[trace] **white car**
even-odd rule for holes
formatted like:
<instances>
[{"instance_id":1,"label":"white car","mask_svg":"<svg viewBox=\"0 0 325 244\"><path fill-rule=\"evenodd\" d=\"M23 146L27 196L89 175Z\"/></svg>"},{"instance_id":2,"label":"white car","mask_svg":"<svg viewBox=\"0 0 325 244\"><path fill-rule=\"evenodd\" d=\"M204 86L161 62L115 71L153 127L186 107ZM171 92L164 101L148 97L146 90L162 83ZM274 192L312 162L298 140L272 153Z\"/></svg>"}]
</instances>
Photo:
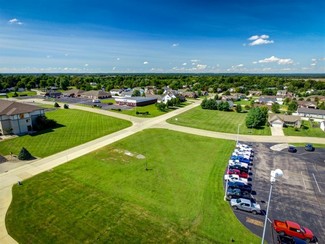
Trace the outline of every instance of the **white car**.
<instances>
[{"instance_id":1,"label":"white car","mask_svg":"<svg viewBox=\"0 0 325 244\"><path fill-rule=\"evenodd\" d=\"M250 200L242 198L237 198L239 199L231 199L230 203L231 205L234 209L238 209L246 211L251 212L254 214L261 213L261 209L259 204L255 203Z\"/></svg>"},{"instance_id":2,"label":"white car","mask_svg":"<svg viewBox=\"0 0 325 244\"><path fill-rule=\"evenodd\" d=\"M245 168L248 168L249 167L248 163L240 162L238 161L240 160L229 160L229 163L228 161L229 166L239 165Z\"/></svg>"},{"instance_id":3,"label":"white car","mask_svg":"<svg viewBox=\"0 0 325 244\"><path fill-rule=\"evenodd\" d=\"M232 175L225 174L224 177L225 182L227 179L230 182L241 182L247 184L248 182L249 181L245 178L242 178L235 174L230 174Z\"/></svg>"}]
</instances>

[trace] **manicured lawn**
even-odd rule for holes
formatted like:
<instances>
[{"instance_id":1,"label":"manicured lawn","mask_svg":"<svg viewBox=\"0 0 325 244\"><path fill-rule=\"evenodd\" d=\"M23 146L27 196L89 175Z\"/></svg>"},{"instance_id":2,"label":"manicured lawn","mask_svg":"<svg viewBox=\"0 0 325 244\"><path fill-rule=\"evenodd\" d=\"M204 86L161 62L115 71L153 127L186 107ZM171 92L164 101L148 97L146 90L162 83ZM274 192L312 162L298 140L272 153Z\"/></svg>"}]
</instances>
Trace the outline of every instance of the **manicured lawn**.
<instances>
[{"instance_id":1,"label":"manicured lawn","mask_svg":"<svg viewBox=\"0 0 325 244\"><path fill-rule=\"evenodd\" d=\"M201 137L167 130L152 129L143 131L109 146L25 181L22 186L13 186L13 200L6 217L6 225L9 232L19 243L230 243L232 238L235 243L260 243L260 239L243 227L233 213L228 203L223 200L223 176L229 156L234 148L234 142L225 140ZM138 155L143 155L146 159L139 159Z\"/></svg>"},{"instance_id":2,"label":"manicured lawn","mask_svg":"<svg viewBox=\"0 0 325 244\"><path fill-rule=\"evenodd\" d=\"M23 146L34 156L39 157L45 157L64 150L81 144L127 127L131 125L131 122L97 114L78 110L66 109L68 110L60 109L51 112L47 112L46 115L49 119L53 119L63 126L47 132L31 135L26 135L13 139L0 142L0 153L3 155L8 155L12 152L17 155Z\"/></svg>"},{"instance_id":3,"label":"manicured lawn","mask_svg":"<svg viewBox=\"0 0 325 244\"><path fill-rule=\"evenodd\" d=\"M100 99L101 103L110 103L115 104L116 103L115 99L101 99L101 101Z\"/></svg>"},{"instance_id":4,"label":"manicured lawn","mask_svg":"<svg viewBox=\"0 0 325 244\"><path fill-rule=\"evenodd\" d=\"M17 92L19 98L19 96L34 96L38 94L34 91L25 91L23 92ZM12 96L16 93L14 92L11 92L7 93L7 96L10 97L14 97Z\"/></svg>"},{"instance_id":5,"label":"manicured lawn","mask_svg":"<svg viewBox=\"0 0 325 244\"><path fill-rule=\"evenodd\" d=\"M313 127L313 122L307 121L302 121L302 125L300 129L296 130L295 128L291 127L283 128L284 134L287 136L298 136L315 137L325 137L325 132L323 131L318 127Z\"/></svg>"},{"instance_id":6,"label":"manicured lawn","mask_svg":"<svg viewBox=\"0 0 325 244\"><path fill-rule=\"evenodd\" d=\"M205 110L200 107L197 107L187 112L167 120L169 123L196 128L220 132L231 133L236 134L237 130L238 124L240 124L239 131L240 134L263 135L271 135L270 127L266 127L262 129L251 129L246 127L245 122L246 117L247 113L226 112L213 110Z\"/></svg>"}]
</instances>

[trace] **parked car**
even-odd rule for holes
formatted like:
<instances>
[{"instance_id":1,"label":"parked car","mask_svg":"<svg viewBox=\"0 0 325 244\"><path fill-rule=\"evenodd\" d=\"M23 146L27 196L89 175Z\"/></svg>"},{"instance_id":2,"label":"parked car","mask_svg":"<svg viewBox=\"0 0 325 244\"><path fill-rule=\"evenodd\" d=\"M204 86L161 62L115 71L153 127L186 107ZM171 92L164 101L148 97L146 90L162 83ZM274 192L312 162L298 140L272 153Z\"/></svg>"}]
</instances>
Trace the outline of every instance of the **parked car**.
<instances>
[{"instance_id":1,"label":"parked car","mask_svg":"<svg viewBox=\"0 0 325 244\"><path fill-rule=\"evenodd\" d=\"M231 198L235 199L239 198L252 199L252 198L251 194L245 191L240 190L242 189L235 188L231 189L233 188L229 188L228 187L226 196L228 200L233 199Z\"/></svg>"},{"instance_id":2,"label":"parked car","mask_svg":"<svg viewBox=\"0 0 325 244\"><path fill-rule=\"evenodd\" d=\"M241 166L242 165L231 165L230 164L229 169L237 169L241 171L242 172L248 173L249 169Z\"/></svg>"},{"instance_id":3,"label":"parked car","mask_svg":"<svg viewBox=\"0 0 325 244\"><path fill-rule=\"evenodd\" d=\"M241 191L251 193L252 191L252 187L249 185L242 182L228 182L228 188L231 189L240 189Z\"/></svg>"},{"instance_id":4,"label":"parked car","mask_svg":"<svg viewBox=\"0 0 325 244\"><path fill-rule=\"evenodd\" d=\"M230 169L226 171L226 174L235 174L240 176L238 177L245 178L249 178L249 174L246 172L241 171L238 169Z\"/></svg>"},{"instance_id":5,"label":"parked car","mask_svg":"<svg viewBox=\"0 0 325 244\"><path fill-rule=\"evenodd\" d=\"M277 243L280 244L306 244L306 241L303 240L295 237L284 236L278 235L277 238Z\"/></svg>"},{"instance_id":6,"label":"parked car","mask_svg":"<svg viewBox=\"0 0 325 244\"><path fill-rule=\"evenodd\" d=\"M288 148L288 152L295 153L297 152L297 149L293 146L289 146Z\"/></svg>"},{"instance_id":7,"label":"parked car","mask_svg":"<svg viewBox=\"0 0 325 244\"><path fill-rule=\"evenodd\" d=\"M305 240L308 242L313 241L315 238L315 236L311 230L305 227L300 226L299 224L292 221L288 221L273 220L273 227L276 232L280 235L284 235L288 236L295 237Z\"/></svg>"},{"instance_id":8,"label":"parked car","mask_svg":"<svg viewBox=\"0 0 325 244\"><path fill-rule=\"evenodd\" d=\"M249 166L249 164L247 163L241 162L238 160L229 160L229 165L231 166L235 165L239 165L243 167L248 168Z\"/></svg>"},{"instance_id":9,"label":"parked car","mask_svg":"<svg viewBox=\"0 0 325 244\"><path fill-rule=\"evenodd\" d=\"M314 151L315 149L312 144L306 144L305 146L305 150L308 151Z\"/></svg>"},{"instance_id":10,"label":"parked car","mask_svg":"<svg viewBox=\"0 0 325 244\"><path fill-rule=\"evenodd\" d=\"M247 178L242 178L238 176L240 175L233 174L231 175L225 174L224 177L225 182L227 179L230 182L239 182L248 183L248 182Z\"/></svg>"},{"instance_id":11,"label":"parked car","mask_svg":"<svg viewBox=\"0 0 325 244\"><path fill-rule=\"evenodd\" d=\"M251 212L254 214L261 213L261 209L259 204L255 203L254 204L251 200L242 198L237 198L239 199L231 199L230 203L231 205L234 209L238 209L246 211Z\"/></svg>"}]
</instances>

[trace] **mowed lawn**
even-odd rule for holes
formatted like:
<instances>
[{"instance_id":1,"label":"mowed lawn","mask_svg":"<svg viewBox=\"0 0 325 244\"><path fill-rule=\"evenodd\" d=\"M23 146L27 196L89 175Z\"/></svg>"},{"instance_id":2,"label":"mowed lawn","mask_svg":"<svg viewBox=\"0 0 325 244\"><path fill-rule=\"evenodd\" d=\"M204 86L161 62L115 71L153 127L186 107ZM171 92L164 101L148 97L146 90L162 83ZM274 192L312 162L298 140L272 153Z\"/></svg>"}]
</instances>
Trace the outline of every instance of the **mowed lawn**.
<instances>
[{"instance_id":1,"label":"mowed lawn","mask_svg":"<svg viewBox=\"0 0 325 244\"><path fill-rule=\"evenodd\" d=\"M308 121L302 121L303 126L297 130L295 128L291 127L283 128L284 134L287 136L297 136L314 137L324 137L325 139L325 133L319 127L315 127L314 129L312 122Z\"/></svg>"},{"instance_id":2,"label":"mowed lawn","mask_svg":"<svg viewBox=\"0 0 325 244\"><path fill-rule=\"evenodd\" d=\"M265 126L264 128L260 129L255 129L247 128L245 124L247 113L226 112L213 110L207 110L197 107L182 114L167 120L168 123L179 125L201 129L220 132L230 133L237 134L238 124L240 124L239 129L239 134L262 135L271 135L271 131L269 127Z\"/></svg>"},{"instance_id":3,"label":"mowed lawn","mask_svg":"<svg viewBox=\"0 0 325 244\"><path fill-rule=\"evenodd\" d=\"M45 157L64 150L81 144L117 131L132 125L129 121L122 120L106 116L80 110L64 109L58 109L58 110L47 112L46 115L49 119L54 119L62 126L58 128L38 134L21 136L16 138L0 142L0 154L5 155L9 155L11 151L17 156L22 147L25 147L34 157Z\"/></svg>"},{"instance_id":4,"label":"mowed lawn","mask_svg":"<svg viewBox=\"0 0 325 244\"><path fill-rule=\"evenodd\" d=\"M231 141L202 137L160 129L151 129L139 133L106 147L25 181L22 186L14 185L13 190L13 200L6 216L6 224L9 234L20 243L228 243L232 240L236 243L260 243L260 239L251 233L237 220L228 203L224 201L223 176L229 156L234 148L235 143Z\"/></svg>"}]
</instances>

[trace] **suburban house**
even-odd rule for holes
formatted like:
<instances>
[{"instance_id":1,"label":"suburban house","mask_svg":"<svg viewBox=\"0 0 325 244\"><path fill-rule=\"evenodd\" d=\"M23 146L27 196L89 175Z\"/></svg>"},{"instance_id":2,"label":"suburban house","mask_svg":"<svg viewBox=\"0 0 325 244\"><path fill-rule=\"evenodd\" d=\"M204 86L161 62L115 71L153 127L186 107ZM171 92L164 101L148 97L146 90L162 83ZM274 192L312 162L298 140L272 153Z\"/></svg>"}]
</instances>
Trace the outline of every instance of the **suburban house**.
<instances>
[{"instance_id":1,"label":"suburban house","mask_svg":"<svg viewBox=\"0 0 325 244\"><path fill-rule=\"evenodd\" d=\"M306 97L306 100L311 101L315 101L316 97L319 101L320 102L321 102L325 101L325 96L317 95L313 95Z\"/></svg>"},{"instance_id":2,"label":"suburban house","mask_svg":"<svg viewBox=\"0 0 325 244\"><path fill-rule=\"evenodd\" d=\"M4 100L0 100L0 134L24 134L33 131L33 127L36 122L36 118L39 116L44 115L44 109L33 105Z\"/></svg>"},{"instance_id":3,"label":"suburban house","mask_svg":"<svg viewBox=\"0 0 325 244\"><path fill-rule=\"evenodd\" d=\"M307 101L297 101L299 109L300 108L304 108L317 109L317 104L315 102Z\"/></svg>"},{"instance_id":4,"label":"suburban house","mask_svg":"<svg viewBox=\"0 0 325 244\"><path fill-rule=\"evenodd\" d=\"M230 109L234 107L234 102L231 100L216 100L217 104L218 104L222 102L227 102L229 106Z\"/></svg>"},{"instance_id":5,"label":"suburban house","mask_svg":"<svg viewBox=\"0 0 325 244\"><path fill-rule=\"evenodd\" d=\"M157 91L157 88L154 86L146 86L144 92L145 90L145 94L148 95L155 95Z\"/></svg>"},{"instance_id":6,"label":"suburban house","mask_svg":"<svg viewBox=\"0 0 325 244\"><path fill-rule=\"evenodd\" d=\"M180 93L180 94L186 98L198 98L198 97L197 93L189 91L184 92Z\"/></svg>"},{"instance_id":7,"label":"suburban house","mask_svg":"<svg viewBox=\"0 0 325 244\"><path fill-rule=\"evenodd\" d=\"M62 94L62 93L56 90L49 90L43 95L46 97L56 98L61 96Z\"/></svg>"},{"instance_id":8,"label":"suburban house","mask_svg":"<svg viewBox=\"0 0 325 244\"><path fill-rule=\"evenodd\" d=\"M287 94L287 90L278 90L276 94L276 96L286 96Z\"/></svg>"},{"instance_id":9,"label":"suburban house","mask_svg":"<svg viewBox=\"0 0 325 244\"><path fill-rule=\"evenodd\" d=\"M250 90L249 93L248 97L249 95L249 97L254 96L261 96L262 95L262 91L256 90Z\"/></svg>"},{"instance_id":10,"label":"suburban house","mask_svg":"<svg viewBox=\"0 0 325 244\"><path fill-rule=\"evenodd\" d=\"M269 126L281 128L284 126L292 126L298 128L300 128L301 124L301 120L300 116L287 115L281 114L269 114L268 121L268 123L271 125Z\"/></svg>"},{"instance_id":11,"label":"suburban house","mask_svg":"<svg viewBox=\"0 0 325 244\"><path fill-rule=\"evenodd\" d=\"M127 98L132 97L133 91L123 91L121 94L122 97L129 97Z\"/></svg>"},{"instance_id":12,"label":"suburban house","mask_svg":"<svg viewBox=\"0 0 325 244\"><path fill-rule=\"evenodd\" d=\"M119 105L124 105L133 107L140 106L144 106L152 104L154 104L157 102L157 98L153 97L121 97L119 98L115 98L116 103Z\"/></svg>"},{"instance_id":13,"label":"suburban house","mask_svg":"<svg viewBox=\"0 0 325 244\"><path fill-rule=\"evenodd\" d=\"M166 103L170 100L177 97L176 95L177 95L175 92L171 91L164 93L161 98L161 102L164 103Z\"/></svg>"},{"instance_id":14,"label":"suburban house","mask_svg":"<svg viewBox=\"0 0 325 244\"><path fill-rule=\"evenodd\" d=\"M298 108L297 112L296 113L298 116L310 118L319 119L325 119L325 110L316 109L304 108Z\"/></svg>"},{"instance_id":15,"label":"suburban house","mask_svg":"<svg viewBox=\"0 0 325 244\"><path fill-rule=\"evenodd\" d=\"M92 99L101 99L110 98L112 97L110 92L106 92L101 90L90 90L92 91L87 91L82 93L81 95L80 93L80 97Z\"/></svg>"},{"instance_id":16,"label":"suburban house","mask_svg":"<svg viewBox=\"0 0 325 244\"><path fill-rule=\"evenodd\" d=\"M277 102L277 100L275 96L261 96L257 101L258 103L267 105L271 105L276 102Z\"/></svg>"}]
</instances>

